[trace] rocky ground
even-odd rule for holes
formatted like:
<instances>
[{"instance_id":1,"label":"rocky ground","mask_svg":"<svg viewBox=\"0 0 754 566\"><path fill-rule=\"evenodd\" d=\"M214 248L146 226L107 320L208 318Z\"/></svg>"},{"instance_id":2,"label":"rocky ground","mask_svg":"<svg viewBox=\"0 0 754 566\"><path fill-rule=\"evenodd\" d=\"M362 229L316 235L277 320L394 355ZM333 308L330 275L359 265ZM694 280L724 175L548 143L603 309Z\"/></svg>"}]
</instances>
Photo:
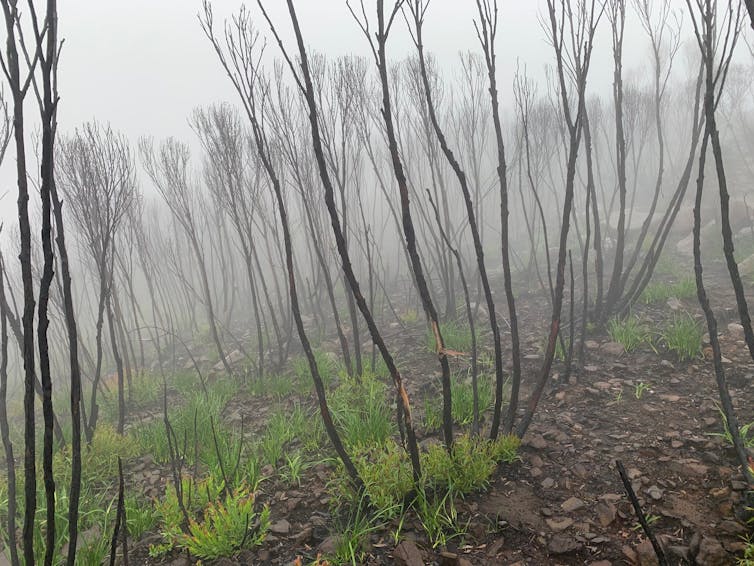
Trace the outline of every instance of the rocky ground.
<instances>
[{"instance_id":1,"label":"rocky ground","mask_svg":"<svg viewBox=\"0 0 754 566\"><path fill-rule=\"evenodd\" d=\"M403 529L403 541L395 547L388 529L371 535L367 564L514 565L560 564L645 565L657 563L652 548L640 528L616 469L616 459L623 463L651 526L665 548L670 564L733 565L743 549L747 533L745 487L730 446L719 435L722 429L712 365L706 358L682 363L669 354L645 346L628 353L602 333L587 341L587 366L565 384L559 378L559 366L520 451L520 461L499 468L489 489L457 503L460 516L469 525L465 537L452 540L446 549L430 549L419 525L409 519ZM270 535L262 547L214 564L292 564L299 556L305 565L333 547L326 466L318 465L305 471L299 490L272 481L263 484L261 500L271 504L273 522ZM731 309L718 312L727 377L742 424L754 420L754 367ZM425 369L435 363L423 344L421 328L408 338L404 334L395 346L413 393L435 386L436 376ZM148 460L136 463L130 475L158 496L168 472ZM642 315L650 323L676 309L699 314L695 298L643 308ZM525 376L535 376L541 359L541 333L524 336ZM270 405L263 398L237 399L226 411L230 415L246 414L262 420ZM546 321L546 307L541 301L523 299L520 304L525 329L528 320ZM146 558L146 549L157 537L149 535L135 545L131 563L155 563ZM184 556L171 556L162 563L178 566L191 564Z\"/></svg>"}]
</instances>

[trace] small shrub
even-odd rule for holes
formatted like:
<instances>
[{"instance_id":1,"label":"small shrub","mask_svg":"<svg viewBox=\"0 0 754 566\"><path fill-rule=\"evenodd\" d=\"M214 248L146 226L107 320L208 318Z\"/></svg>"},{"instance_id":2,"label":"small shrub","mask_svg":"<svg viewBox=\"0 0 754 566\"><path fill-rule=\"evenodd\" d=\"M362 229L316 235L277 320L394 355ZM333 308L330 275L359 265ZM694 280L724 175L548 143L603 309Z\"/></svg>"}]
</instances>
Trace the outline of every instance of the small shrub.
<instances>
[{"instance_id":1,"label":"small shrub","mask_svg":"<svg viewBox=\"0 0 754 566\"><path fill-rule=\"evenodd\" d=\"M392 440L387 442L382 447L369 449L365 447L354 455L354 463L365 485L366 491L372 504L375 508L384 510L394 509L396 505L400 504L413 487L412 470L408 456L403 448ZM339 494L350 492L344 471L340 470L336 477L343 478L336 484Z\"/></svg>"},{"instance_id":2,"label":"small shrub","mask_svg":"<svg viewBox=\"0 0 754 566\"><path fill-rule=\"evenodd\" d=\"M136 424L128 428L127 436L133 439L138 446L141 453L151 454L155 461L163 463L167 461L169 452L166 434L162 419L154 419L149 421Z\"/></svg>"},{"instance_id":3,"label":"small shrub","mask_svg":"<svg viewBox=\"0 0 754 566\"><path fill-rule=\"evenodd\" d=\"M415 309L407 309L401 316L401 320L406 324L410 325L416 323L419 318L419 312Z\"/></svg>"},{"instance_id":4,"label":"small shrub","mask_svg":"<svg viewBox=\"0 0 754 566\"><path fill-rule=\"evenodd\" d=\"M179 394L196 391L201 388L201 382L194 368L188 370L177 370L167 377L166 381L169 389ZM163 389L161 379L160 382L160 399L162 400ZM219 357L213 345L212 350L216 358ZM219 361L217 358L215 361Z\"/></svg>"},{"instance_id":5,"label":"small shrub","mask_svg":"<svg viewBox=\"0 0 754 566\"><path fill-rule=\"evenodd\" d=\"M255 396L271 396L281 398L297 393L304 392L309 390L309 382L305 382L302 386L297 376L283 375L267 375L260 379L253 378L248 380L247 389L250 395Z\"/></svg>"},{"instance_id":6,"label":"small shrub","mask_svg":"<svg viewBox=\"0 0 754 566\"><path fill-rule=\"evenodd\" d=\"M638 382L634 388L634 395L637 400L640 400L646 391L650 390L650 384L643 382Z\"/></svg>"},{"instance_id":7,"label":"small shrub","mask_svg":"<svg viewBox=\"0 0 754 566\"><path fill-rule=\"evenodd\" d=\"M206 397L203 390L193 387L187 395L185 404L169 410L169 420L181 448L186 445L185 459L188 464L194 464L195 447L200 461L210 467L218 467L218 460L213 433L213 427L222 450L234 450L233 444L238 441L222 423L221 414L226 405L238 392L239 384L228 381L219 381L209 386ZM169 449L163 419L157 418L146 423L136 425L129 430L129 435L133 437L142 451L150 454L159 462L167 462L169 458Z\"/></svg>"},{"instance_id":8,"label":"small shrub","mask_svg":"<svg viewBox=\"0 0 754 566\"><path fill-rule=\"evenodd\" d=\"M676 315L670 323L665 327L661 333L661 339L669 351L675 353L680 361L690 360L701 355L703 330L699 324L687 313L681 315Z\"/></svg>"},{"instance_id":9,"label":"small shrub","mask_svg":"<svg viewBox=\"0 0 754 566\"><path fill-rule=\"evenodd\" d=\"M510 464L519 459L518 450L520 447L521 439L514 435L499 436L495 441L488 441L487 447L491 456L494 461Z\"/></svg>"},{"instance_id":10,"label":"small shrub","mask_svg":"<svg viewBox=\"0 0 754 566\"><path fill-rule=\"evenodd\" d=\"M155 502L154 509L160 525L159 531L163 539L162 543L150 546L149 553L151 557L160 557L180 545L184 520L174 483L169 483L163 498ZM200 481L185 475L181 479L181 489L183 496L183 503L189 518L201 514L210 503L218 500L225 487L223 480L211 475Z\"/></svg>"},{"instance_id":11,"label":"small shrub","mask_svg":"<svg viewBox=\"0 0 754 566\"><path fill-rule=\"evenodd\" d=\"M291 455L285 455L286 464L281 473L281 478L292 486L294 485L300 487L301 483L301 473L310 466L303 460L302 454L298 453Z\"/></svg>"},{"instance_id":12,"label":"small shrub","mask_svg":"<svg viewBox=\"0 0 754 566\"><path fill-rule=\"evenodd\" d=\"M129 384L127 380L124 385L126 392L129 410L137 410L158 404L163 393L162 381L159 377L149 372L135 370ZM107 378L107 387L100 399L100 422L105 421L112 423L116 422L118 413L117 375Z\"/></svg>"},{"instance_id":13,"label":"small shrub","mask_svg":"<svg viewBox=\"0 0 754 566\"><path fill-rule=\"evenodd\" d=\"M684 271L683 267L673 256L661 255L655 266L654 273L661 276L672 277L679 277L683 275Z\"/></svg>"},{"instance_id":14,"label":"small shrub","mask_svg":"<svg viewBox=\"0 0 754 566\"><path fill-rule=\"evenodd\" d=\"M115 516L115 501L91 489L89 485L84 484L81 491L79 509L79 542L75 562L84 566L99 566L109 553L109 538ZM69 496L67 485L61 482L56 489L55 527L56 531L55 551L53 557L53 564L63 563L65 559L61 551L68 541L68 518ZM46 530L47 522L45 501L40 478L37 497L38 505L34 525L33 538L34 552L41 564L46 549ZM19 498L19 515L23 515L23 498Z\"/></svg>"},{"instance_id":15,"label":"small shrub","mask_svg":"<svg viewBox=\"0 0 754 566\"><path fill-rule=\"evenodd\" d=\"M286 437L268 426L267 430L259 444L259 447L263 461L268 464L276 468L279 461L283 455L283 447L286 441Z\"/></svg>"},{"instance_id":16,"label":"small shrub","mask_svg":"<svg viewBox=\"0 0 754 566\"><path fill-rule=\"evenodd\" d=\"M518 438L511 436L503 436L495 441L463 435L454 440L452 452L449 454L444 445L436 444L429 447L426 453L422 454L422 468L424 484L434 489L453 489L456 493L465 494L487 487L492 473L500 461L513 461L518 445Z\"/></svg>"},{"instance_id":17,"label":"small shrub","mask_svg":"<svg viewBox=\"0 0 754 566\"><path fill-rule=\"evenodd\" d=\"M312 425L312 421L318 419L319 415L313 415L311 411L296 401L288 413L281 412L280 414L287 414L288 423L287 436L287 441L305 436Z\"/></svg>"},{"instance_id":18,"label":"small shrub","mask_svg":"<svg viewBox=\"0 0 754 566\"><path fill-rule=\"evenodd\" d=\"M623 319L617 317L611 318L608 322L608 331L610 336L613 341L621 344L626 352L632 351L642 345L651 341L649 331L639 318L635 316L630 316Z\"/></svg>"},{"instance_id":19,"label":"small shrub","mask_svg":"<svg viewBox=\"0 0 754 566\"><path fill-rule=\"evenodd\" d=\"M511 462L516 459L520 440L514 436L501 436L495 441L464 435L457 437L451 456L442 444L431 445L426 452L420 454L422 472L421 485L434 491L452 489L457 494L465 494L487 487L491 475L499 462ZM411 466L408 455L400 445L391 440L378 448L363 448L353 456L353 461L363 481L371 502L378 509L390 509L401 503L414 487ZM357 501L342 465L338 462L338 469L330 486L330 491L340 499L345 496L353 505Z\"/></svg>"},{"instance_id":20,"label":"small shrub","mask_svg":"<svg viewBox=\"0 0 754 566\"><path fill-rule=\"evenodd\" d=\"M190 519L187 533L179 535L177 543L195 556L201 558L212 559L232 555L243 548L260 545L266 536L270 523L270 510L266 505L259 514L254 510L255 496L249 489L242 486L225 496L224 500L209 503L203 512L201 521Z\"/></svg>"},{"instance_id":21,"label":"small shrub","mask_svg":"<svg viewBox=\"0 0 754 566\"><path fill-rule=\"evenodd\" d=\"M674 296L679 299L686 299L694 297L697 291L695 278L690 277L686 277L673 285L672 287Z\"/></svg>"},{"instance_id":22,"label":"small shrub","mask_svg":"<svg viewBox=\"0 0 754 566\"><path fill-rule=\"evenodd\" d=\"M423 424L425 431L433 431L439 429L442 424L442 401L435 398L433 399L425 398L423 402L424 407Z\"/></svg>"},{"instance_id":23,"label":"small shrub","mask_svg":"<svg viewBox=\"0 0 754 566\"><path fill-rule=\"evenodd\" d=\"M452 412L453 420L460 425L465 425L470 424L473 420L473 389L470 379L463 381L455 379L451 385L452 403ZM484 374L480 374L477 380L477 388L479 408L480 415L491 407L494 399L493 384L491 376Z\"/></svg>"},{"instance_id":24,"label":"small shrub","mask_svg":"<svg viewBox=\"0 0 754 566\"><path fill-rule=\"evenodd\" d=\"M560 362L565 362L567 357L567 353L566 348L562 340L558 339L556 343L554 355L554 359Z\"/></svg>"},{"instance_id":25,"label":"small shrub","mask_svg":"<svg viewBox=\"0 0 754 566\"><path fill-rule=\"evenodd\" d=\"M737 560L738 566L754 566L754 540L750 537L745 539L745 545L744 549L743 556Z\"/></svg>"},{"instance_id":26,"label":"small shrub","mask_svg":"<svg viewBox=\"0 0 754 566\"><path fill-rule=\"evenodd\" d=\"M262 462L252 450L241 460L238 471L238 475L236 479L236 483L243 481L248 485L251 491L256 492L258 489L260 484L267 478L262 475Z\"/></svg>"}]
</instances>

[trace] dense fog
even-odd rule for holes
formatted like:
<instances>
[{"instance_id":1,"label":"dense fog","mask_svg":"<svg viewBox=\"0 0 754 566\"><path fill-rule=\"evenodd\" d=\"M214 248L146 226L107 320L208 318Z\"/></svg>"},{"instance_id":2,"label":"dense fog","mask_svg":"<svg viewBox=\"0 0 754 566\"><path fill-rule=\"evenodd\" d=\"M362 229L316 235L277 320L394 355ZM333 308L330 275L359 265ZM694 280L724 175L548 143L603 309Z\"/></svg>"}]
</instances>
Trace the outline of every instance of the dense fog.
<instances>
[{"instance_id":1,"label":"dense fog","mask_svg":"<svg viewBox=\"0 0 754 566\"><path fill-rule=\"evenodd\" d=\"M385 446L354 441L352 427L385 409L385 437L407 473L404 501L434 484L431 441L443 445L456 468L470 470L474 463L452 460L463 450L487 454L494 465L514 460L541 403L550 402L552 389L591 385L595 350L629 355L636 344L675 363L703 364L732 448L726 456L751 488L750 440L735 413L752 409L729 391L730 375L747 372L754 356L748 301L754 284L754 55L749 5L704 1L139 3L118 7L79 2L27 6L2 1L7 26L0 107L3 463L0 519L15 517L18 537L0 537L10 562L71 564L78 518L71 512L56 530L41 526L37 504L47 506L46 525L54 523L54 473L78 507L91 505L85 479L101 430L113 432L116 456L158 463L153 532L161 533L148 550L153 559L166 560L185 550L192 559L238 555L239 550L263 543L270 507L249 513L230 554L208 552L192 526L207 524L226 497L252 502L261 478L298 465L314 468L326 459L340 490L353 490L351 505L332 511L333 518L359 510L362 496L379 518L381 492L374 487L366 462L377 462ZM303 433L291 433L270 456L259 433L274 421L258 413L255 399L269 395L283 413L301 409L303 428L320 429L306 450ZM693 341L688 353L657 329L657 310L667 303L675 325L688 322ZM105 522L128 517L112 457L105 465L112 482L97 497L108 494L116 511ZM736 326L744 362L733 361L717 335ZM111 557L127 561L127 545L139 538L113 527ZM206 490L207 507L195 513L182 491ZM335 563L367 563L364 554L320 553ZM457 407L465 394L470 413L459 422ZM642 336L623 340L634 324ZM649 525L641 532L656 545ZM348 420L348 408L365 405ZM649 382L634 391L638 402Z\"/></svg>"}]
</instances>

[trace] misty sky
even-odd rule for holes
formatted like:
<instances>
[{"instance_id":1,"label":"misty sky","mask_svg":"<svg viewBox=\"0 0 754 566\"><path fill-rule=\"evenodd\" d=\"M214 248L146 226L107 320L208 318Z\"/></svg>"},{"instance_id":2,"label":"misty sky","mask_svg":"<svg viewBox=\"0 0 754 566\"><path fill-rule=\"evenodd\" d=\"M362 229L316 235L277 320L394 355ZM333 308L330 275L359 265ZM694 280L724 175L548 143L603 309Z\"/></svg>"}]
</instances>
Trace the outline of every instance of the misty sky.
<instances>
[{"instance_id":1,"label":"misty sky","mask_svg":"<svg viewBox=\"0 0 754 566\"><path fill-rule=\"evenodd\" d=\"M186 118L195 107L221 101L238 102L235 95L196 19L202 1L198 0L66 0L59 2L60 34L65 40L59 71L60 96L59 133L71 132L79 123L96 118L125 133L134 145L140 136L149 135L159 138L174 135L195 145ZM544 12L544 1L502 0L499 35L497 44L501 105L509 108L510 90L517 63L527 66L529 74L541 82L544 67L553 61L552 49L545 41L539 19ZM331 56L368 53L366 42L346 8L345 0L300 0L297 5L302 30L309 48ZM473 24L476 4L471 0L432 0L426 20L425 43L444 69L454 69L458 51L479 50ZM589 86L608 95L612 78L611 42L604 29L596 43ZM640 72L644 61L649 65L646 36L631 17L625 36L625 75ZM0 194L8 192L0 202L0 217L9 224L15 217L14 153L12 146L0 171ZM389 55L398 60L411 52L413 47L401 19L389 46ZM268 11L291 46L292 34L284 1L267 0ZM214 0L217 27L242 4L234 0ZM268 44L267 53L277 57L277 45ZM260 19L257 28L268 35L266 23ZM255 2L250 4L254 14L258 13ZM374 0L366 0L369 8Z\"/></svg>"}]
</instances>

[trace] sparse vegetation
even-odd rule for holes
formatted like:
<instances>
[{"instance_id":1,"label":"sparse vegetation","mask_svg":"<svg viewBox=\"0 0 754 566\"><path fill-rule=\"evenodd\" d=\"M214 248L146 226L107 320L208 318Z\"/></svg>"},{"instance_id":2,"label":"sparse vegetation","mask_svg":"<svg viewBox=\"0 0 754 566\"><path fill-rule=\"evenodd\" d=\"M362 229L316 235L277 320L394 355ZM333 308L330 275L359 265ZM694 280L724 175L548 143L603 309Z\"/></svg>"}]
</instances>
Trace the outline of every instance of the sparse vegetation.
<instances>
[{"instance_id":1,"label":"sparse vegetation","mask_svg":"<svg viewBox=\"0 0 754 566\"><path fill-rule=\"evenodd\" d=\"M455 321L450 321L440 325L441 330L446 349L458 352L469 353L471 349L471 333L468 326ZM429 351L436 351L435 339L431 329L427 329L426 334L426 346Z\"/></svg>"},{"instance_id":2,"label":"sparse vegetation","mask_svg":"<svg viewBox=\"0 0 754 566\"><path fill-rule=\"evenodd\" d=\"M331 399L331 406L336 424L343 430L344 440L348 446L355 448L364 446L383 445L396 431L391 409L388 404L386 386L375 377L370 375L363 375L360 381L346 381L334 390Z\"/></svg>"},{"instance_id":3,"label":"sparse vegetation","mask_svg":"<svg viewBox=\"0 0 754 566\"><path fill-rule=\"evenodd\" d=\"M465 374L457 374L451 382L452 408L452 416L455 423L462 426L469 425L473 419L473 391L471 382L463 378ZM487 374L481 374L478 378L478 394L480 414L482 414L490 409L494 399L492 378ZM441 414L442 408L438 401L425 400L423 424L427 431L437 430L441 425Z\"/></svg>"},{"instance_id":4,"label":"sparse vegetation","mask_svg":"<svg viewBox=\"0 0 754 566\"><path fill-rule=\"evenodd\" d=\"M189 519L188 532L177 537L177 544L187 550L194 556L208 559L229 556L244 548L258 545L263 542L270 524L270 510L265 506L259 513L255 508L255 495L242 485L228 493L222 501L209 502L202 511L200 520Z\"/></svg>"},{"instance_id":5,"label":"sparse vegetation","mask_svg":"<svg viewBox=\"0 0 754 566\"><path fill-rule=\"evenodd\" d=\"M387 519L395 514L396 509L392 507L380 508L375 512L371 512L368 508L366 498L361 496L355 506L348 506L342 511L343 515L336 518L334 531L336 539L335 551L332 556L327 556L328 560L334 564L362 564L368 550L368 539L371 534L383 528Z\"/></svg>"},{"instance_id":6,"label":"sparse vegetation","mask_svg":"<svg viewBox=\"0 0 754 566\"><path fill-rule=\"evenodd\" d=\"M637 400L641 400L644 393L650 390L650 385L640 380L635 386L634 391L634 395Z\"/></svg>"},{"instance_id":7,"label":"sparse vegetation","mask_svg":"<svg viewBox=\"0 0 754 566\"><path fill-rule=\"evenodd\" d=\"M629 316L622 319L617 317L611 318L608 322L608 331L610 336L613 341L621 344L626 352L630 352L651 341L651 334L645 323L637 316Z\"/></svg>"},{"instance_id":8,"label":"sparse vegetation","mask_svg":"<svg viewBox=\"0 0 754 566\"><path fill-rule=\"evenodd\" d=\"M674 315L672 321L668 323L660 333L660 340L664 344L668 351L674 353L680 361L685 361L693 359L700 356L702 348L702 341L703 331L699 324L687 313L679 315Z\"/></svg>"},{"instance_id":9,"label":"sparse vegetation","mask_svg":"<svg viewBox=\"0 0 754 566\"><path fill-rule=\"evenodd\" d=\"M741 438L746 448L754 448L754 421L741 425L739 428ZM733 438L724 413L718 404L718 410L723 427L723 431L720 433L711 433L722 438L731 446L733 446Z\"/></svg>"},{"instance_id":10,"label":"sparse vegetation","mask_svg":"<svg viewBox=\"0 0 754 566\"><path fill-rule=\"evenodd\" d=\"M752 542L751 538L747 538L746 541L742 557L737 560L738 566L754 566L754 542Z\"/></svg>"},{"instance_id":11,"label":"sparse vegetation","mask_svg":"<svg viewBox=\"0 0 754 566\"><path fill-rule=\"evenodd\" d=\"M461 524L454 502L454 492L451 487L438 494L429 491L425 488L420 488L412 504L418 515L421 525L433 548L444 547L452 540L463 537L467 529L467 525Z\"/></svg>"},{"instance_id":12,"label":"sparse vegetation","mask_svg":"<svg viewBox=\"0 0 754 566\"><path fill-rule=\"evenodd\" d=\"M652 283L646 287L640 299L647 304L664 302L673 297L679 299L690 299L696 297L696 285L693 277L685 277L674 283L670 284L663 282Z\"/></svg>"},{"instance_id":13,"label":"sparse vegetation","mask_svg":"<svg viewBox=\"0 0 754 566\"><path fill-rule=\"evenodd\" d=\"M656 0L542 0L530 10L499 10L502 1L451 2L458 45L437 44L441 10L428 0L334 3L323 24L305 2L200 3L172 2L171 22L194 21L194 46L177 26L148 27L166 18L159 1L150 20L136 10L79 10L57 0L0 0L6 31L0 54L0 163L11 176L0 202L0 564L25 565L264 563L323 566L390 563L552 563L645 562L644 536L690 563L754 563L754 544L739 523L754 515L754 422L748 422L754 405L749 391L754 340L748 315L754 244L751 174L754 65L736 54L754 16L751 3ZM189 54L209 52L226 78L221 103L199 96L203 83L222 84L159 58L160 41ZM364 44L322 46L313 30L347 30L348 24ZM205 101L188 115L187 137L151 138L177 120L191 98ZM91 100L109 101L124 114L71 123ZM60 45L94 45L105 26L111 32L99 58ZM643 531L615 485L614 462ZM133 96L123 85L149 93L158 75L161 96ZM717 393L722 428L709 413ZM99 80L76 80L77 65ZM499 73L520 57L514 77Z\"/></svg>"}]
</instances>

